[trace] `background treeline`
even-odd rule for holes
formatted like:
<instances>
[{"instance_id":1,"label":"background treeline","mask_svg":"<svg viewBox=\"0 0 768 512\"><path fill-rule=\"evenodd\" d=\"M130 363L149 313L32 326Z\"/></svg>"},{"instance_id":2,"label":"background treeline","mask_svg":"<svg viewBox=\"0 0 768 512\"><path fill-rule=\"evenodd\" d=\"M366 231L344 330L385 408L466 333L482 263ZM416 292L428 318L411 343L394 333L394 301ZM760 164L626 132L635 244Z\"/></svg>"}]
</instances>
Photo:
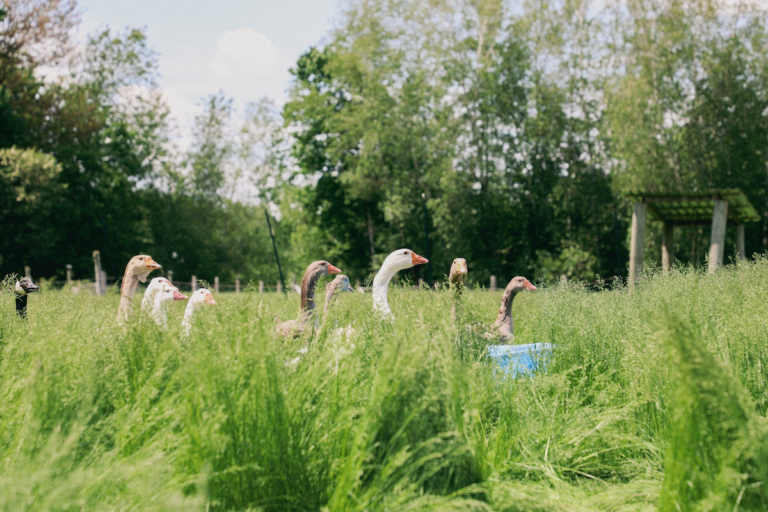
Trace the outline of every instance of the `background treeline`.
<instances>
[{"instance_id":1,"label":"background treeline","mask_svg":"<svg viewBox=\"0 0 768 512\"><path fill-rule=\"evenodd\" d=\"M61 276L66 263L74 263L76 275L90 275L92 249L100 249L109 275L119 275L131 254L149 253L183 280L194 274L205 279L278 279L262 204L275 216L275 232L287 274L300 275L308 261L324 257L354 278L365 279L391 250L405 245L423 253L426 210L435 278L442 276L456 255L469 260L472 279L486 283L489 275L557 279L562 275L585 280L626 273L629 209L620 192L631 188L686 190L740 187L763 216L765 222L746 226L748 254L768 249L768 77L766 12L748 3L701 0L629 0L625 2L456 0L350 0L324 46L308 50L295 65L290 100L280 112L265 99L238 113L221 93L203 100L188 149L178 150L178 134L157 86L157 61L141 30L103 31L91 36L83 47L69 41L78 20L75 3L55 0L4 0L5 18L0 30L0 274L20 271L24 264L33 266L36 276ZM709 238L708 228L680 228L675 255L684 262L703 263ZM659 232L652 231L647 254L657 258ZM57 78L40 78L49 69L58 69Z\"/></svg>"}]
</instances>

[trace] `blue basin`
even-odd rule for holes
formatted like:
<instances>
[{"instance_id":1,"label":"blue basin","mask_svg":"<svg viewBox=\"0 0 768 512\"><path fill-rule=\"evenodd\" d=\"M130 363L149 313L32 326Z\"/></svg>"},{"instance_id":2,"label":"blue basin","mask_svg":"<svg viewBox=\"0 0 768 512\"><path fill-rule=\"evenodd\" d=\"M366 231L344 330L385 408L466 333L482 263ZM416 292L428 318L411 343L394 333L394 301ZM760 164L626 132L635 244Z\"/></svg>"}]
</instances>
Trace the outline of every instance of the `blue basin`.
<instances>
[{"instance_id":1,"label":"blue basin","mask_svg":"<svg viewBox=\"0 0 768 512\"><path fill-rule=\"evenodd\" d=\"M545 369L548 356L553 346L548 343L534 343L536 344L514 345L492 345L488 346L488 356L495 361L503 372L513 378L520 374L529 375L539 369Z\"/></svg>"}]
</instances>

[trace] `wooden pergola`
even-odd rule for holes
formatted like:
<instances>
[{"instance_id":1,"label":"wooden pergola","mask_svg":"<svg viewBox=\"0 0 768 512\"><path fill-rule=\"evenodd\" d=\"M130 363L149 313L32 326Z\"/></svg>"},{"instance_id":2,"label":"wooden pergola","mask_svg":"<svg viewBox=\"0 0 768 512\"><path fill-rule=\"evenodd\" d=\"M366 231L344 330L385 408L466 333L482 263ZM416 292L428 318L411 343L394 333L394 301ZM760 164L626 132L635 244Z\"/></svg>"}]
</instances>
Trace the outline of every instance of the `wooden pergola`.
<instances>
[{"instance_id":1,"label":"wooden pergola","mask_svg":"<svg viewBox=\"0 0 768 512\"><path fill-rule=\"evenodd\" d=\"M736 246L739 259L745 259L744 236L744 223L760 221L759 215L740 189L722 189L696 192L629 192L624 195L633 202L629 279L631 283L636 281L638 274L642 272L647 214L651 214L651 220L663 222L662 239L662 269L668 272L674 259L674 226L712 225L709 261L709 271L714 272L723 262L726 228L727 224L736 225Z\"/></svg>"}]
</instances>

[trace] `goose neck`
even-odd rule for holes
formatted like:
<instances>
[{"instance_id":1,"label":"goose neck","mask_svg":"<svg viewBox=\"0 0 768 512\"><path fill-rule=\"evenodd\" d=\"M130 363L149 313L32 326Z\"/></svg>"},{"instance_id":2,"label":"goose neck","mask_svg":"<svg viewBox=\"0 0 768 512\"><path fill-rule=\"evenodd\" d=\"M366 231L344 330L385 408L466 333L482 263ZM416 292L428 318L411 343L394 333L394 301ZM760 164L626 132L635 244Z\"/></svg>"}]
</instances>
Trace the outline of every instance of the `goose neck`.
<instances>
[{"instance_id":1,"label":"goose neck","mask_svg":"<svg viewBox=\"0 0 768 512\"><path fill-rule=\"evenodd\" d=\"M26 318L27 312L27 304L28 296L16 293L16 310L18 315L22 318Z\"/></svg>"},{"instance_id":2,"label":"goose neck","mask_svg":"<svg viewBox=\"0 0 768 512\"><path fill-rule=\"evenodd\" d=\"M372 294L373 292L374 305L379 311L387 315L392 314L388 304L387 293L390 282L399 269L385 264L377 274L374 280Z\"/></svg>"}]
</instances>

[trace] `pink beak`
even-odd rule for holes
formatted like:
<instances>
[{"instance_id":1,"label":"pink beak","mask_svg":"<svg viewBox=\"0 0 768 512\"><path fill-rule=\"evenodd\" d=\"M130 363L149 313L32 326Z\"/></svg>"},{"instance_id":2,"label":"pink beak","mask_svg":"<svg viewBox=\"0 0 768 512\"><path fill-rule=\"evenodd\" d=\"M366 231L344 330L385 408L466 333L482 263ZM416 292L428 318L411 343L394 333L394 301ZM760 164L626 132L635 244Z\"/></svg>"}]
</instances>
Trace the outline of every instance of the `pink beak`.
<instances>
[{"instance_id":1,"label":"pink beak","mask_svg":"<svg viewBox=\"0 0 768 512\"><path fill-rule=\"evenodd\" d=\"M173 297L175 301L188 299L188 297L182 293L177 290L174 290L174 292Z\"/></svg>"},{"instance_id":2,"label":"pink beak","mask_svg":"<svg viewBox=\"0 0 768 512\"><path fill-rule=\"evenodd\" d=\"M338 268L329 263L328 264L328 274L337 274L341 273L341 270Z\"/></svg>"},{"instance_id":3,"label":"pink beak","mask_svg":"<svg viewBox=\"0 0 768 512\"><path fill-rule=\"evenodd\" d=\"M429 262L429 260L416 254L415 252L412 252L412 263L414 266L417 265L427 263Z\"/></svg>"},{"instance_id":4,"label":"pink beak","mask_svg":"<svg viewBox=\"0 0 768 512\"><path fill-rule=\"evenodd\" d=\"M527 280L526 279L524 286L524 287L526 290L535 291L537 290L537 287L535 286Z\"/></svg>"}]
</instances>

